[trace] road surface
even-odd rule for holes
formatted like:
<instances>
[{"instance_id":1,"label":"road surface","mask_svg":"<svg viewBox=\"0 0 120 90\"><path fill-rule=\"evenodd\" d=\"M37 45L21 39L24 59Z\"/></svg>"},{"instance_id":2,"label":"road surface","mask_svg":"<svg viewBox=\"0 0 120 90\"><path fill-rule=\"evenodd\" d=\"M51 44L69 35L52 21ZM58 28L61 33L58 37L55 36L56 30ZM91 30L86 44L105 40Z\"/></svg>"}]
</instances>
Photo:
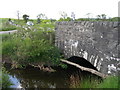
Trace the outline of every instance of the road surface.
<instances>
[{"instance_id":1,"label":"road surface","mask_svg":"<svg viewBox=\"0 0 120 90\"><path fill-rule=\"evenodd\" d=\"M8 31L0 31L0 34L8 34L16 32L18 30L12 30Z\"/></svg>"}]
</instances>

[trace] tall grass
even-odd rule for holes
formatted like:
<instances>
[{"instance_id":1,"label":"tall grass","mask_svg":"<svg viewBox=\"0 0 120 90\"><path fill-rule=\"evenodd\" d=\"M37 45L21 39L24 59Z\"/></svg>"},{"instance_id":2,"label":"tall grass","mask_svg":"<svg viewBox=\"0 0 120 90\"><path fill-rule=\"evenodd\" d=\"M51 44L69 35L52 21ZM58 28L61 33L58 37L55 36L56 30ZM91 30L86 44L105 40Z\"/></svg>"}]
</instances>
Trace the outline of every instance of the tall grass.
<instances>
[{"instance_id":1,"label":"tall grass","mask_svg":"<svg viewBox=\"0 0 120 90\"><path fill-rule=\"evenodd\" d=\"M98 85L97 88L119 88L120 89L119 83L120 85L119 80L120 77L116 76L111 76L107 78L103 81L103 82Z\"/></svg>"},{"instance_id":2,"label":"tall grass","mask_svg":"<svg viewBox=\"0 0 120 90\"><path fill-rule=\"evenodd\" d=\"M100 83L100 78L98 79L98 77L94 77L90 75L88 75L84 77L83 75L81 78L78 78L78 76L77 77L75 76L72 82L76 82L75 84L72 84L70 85L71 88L96 88L97 85ZM76 81L77 81L77 82Z\"/></svg>"},{"instance_id":3,"label":"tall grass","mask_svg":"<svg viewBox=\"0 0 120 90\"><path fill-rule=\"evenodd\" d=\"M119 85L119 79L118 78L120 77L116 76L110 76L103 80L93 77L89 77L89 76L85 78L82 78L79 82L75 84L71 84L71 86L69 87L74 88L120 88ZM76 80L75 79L75 81L76 81Z\"/></svg>"}]
</instances>

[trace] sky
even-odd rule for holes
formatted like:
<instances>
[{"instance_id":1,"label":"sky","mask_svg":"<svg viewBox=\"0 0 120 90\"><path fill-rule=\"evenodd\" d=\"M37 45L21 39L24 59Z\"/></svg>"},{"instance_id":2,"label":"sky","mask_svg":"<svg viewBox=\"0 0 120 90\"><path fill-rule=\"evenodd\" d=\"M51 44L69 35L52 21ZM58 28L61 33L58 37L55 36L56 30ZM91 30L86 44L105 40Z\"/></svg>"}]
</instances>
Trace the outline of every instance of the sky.
<instances>
[{"instance_id":1,"label":"sky","mask_svg":"<svg viewBox=\"0 0 120 90\"><path fill-rule=\"evenodd\" d=\"M66 12L69 17L71 17L71 12L74 12L75 14L75 18L85 18L89 16L85 15L88 13L91 13L89 17L93 18L96 18L96 16L102 14L106 14L108 18L109 17L117 17L118 15L118 3L120 0L1 0L0 3L0 9L1 13L0 14L0 18L17 18L17 12L18 10L20 14L20 18L22 18L22 15L25 14L29 15L31 19L36 19L36 16L41 13L45 14L48 18L59 19L61 16L61 12Z\"/></svg>"}]
</instances>

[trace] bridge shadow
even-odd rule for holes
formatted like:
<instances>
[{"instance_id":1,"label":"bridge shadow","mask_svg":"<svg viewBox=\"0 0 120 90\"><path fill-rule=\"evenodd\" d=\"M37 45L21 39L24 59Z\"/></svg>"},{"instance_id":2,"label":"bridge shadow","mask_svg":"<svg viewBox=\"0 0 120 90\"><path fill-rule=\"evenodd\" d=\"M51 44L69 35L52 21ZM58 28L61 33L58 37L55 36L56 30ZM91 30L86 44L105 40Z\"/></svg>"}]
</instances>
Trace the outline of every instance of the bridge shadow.
<instances>
[{"instance_id":1,"label":"bridge shadow","mask_svg":"<svg viewBox=\"0 0 120 90\"><path fill-rule=\"evenodd\" d=\"M67 59L67 60L80 65L81 66L93 69L97 71L98 71L96 67L93 66L90 62L85 59L86 58L75 56L73 56ZM73 65L68 65L70 67Z\"/></svg>"},{"instance_id":2,"label":"bridge shadow","mask_svg":"<svg viewBox=\"0 0 120 90\"><path fill-rule=\"evenodd\" d=\"M82 71L82 70L72 65L68 64L67 65L67 69L65 71L67 72L67 76L68 76L71 83L71 85L74 85L72 86L76 85L85 80L90 80L90 82L94 80L98 80L98 82L101 82L102 80L102 78L96 75L86 71ZM96 70L97 71L98 71L96 67L93 66L90 62L85 59L86 58L75 56L73 56L71 57L67 59L65 59L69 61L77 64L84 67Z\"/></svg>"},{"instance_id":3,"label":"bridge shadow","mask_svg":"<svg viewBox=\"0 0 120 90\"><path fill-rule=\"evenodd\" d=\"M71 61L69 62L72 62L84 67L96 70L97 71L98 71L96 67L93 66L90 62L85 59L86 58L75 56L73 56L65 60ZM74 75L78 74L80 76L87 76L85 77L91 76L95 76L97 75L91 74L91 73L86 71L82 71L82 70L72 65L68 64L67 63L67 67L66 71L69 75L73 75L74 73ZM65 62L65 64L66 64L66 63Z\"/></svg>"}]
</instances>

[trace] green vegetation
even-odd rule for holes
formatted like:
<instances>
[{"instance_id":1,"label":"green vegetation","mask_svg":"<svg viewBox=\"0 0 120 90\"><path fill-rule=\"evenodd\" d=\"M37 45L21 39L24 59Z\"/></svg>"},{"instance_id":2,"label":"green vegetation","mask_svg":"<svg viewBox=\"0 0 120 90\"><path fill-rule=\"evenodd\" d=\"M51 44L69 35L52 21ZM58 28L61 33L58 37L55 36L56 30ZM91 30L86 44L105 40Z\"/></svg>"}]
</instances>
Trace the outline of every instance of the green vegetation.
<instances>
[{"instance_id":1,"label":"green vegetation","mask_svg":"<svg viewBox=\"0 0 120 90\"><path fill-rule=\"evenodd\" d=\"M98 18L81 18L75 20L77 21L112 21L112 22L116 21L120 21L120 17L115 17L113 18L106 19Z\"/></svg>"},{"instance_id":2,"label":"green vegetation","mask_svg":"<svg viewBox=\"0 0 120 90\"><path fill-rule=\"evenodd\" d=\"M116 76L111 76L107 78L103 81L103 82L98 85L97 88L119 88L119 79L120 77Z\"/></svg>"},{"instance_id":3,"label":"green vegetation","mask_svg":"<svg viewBox=\"0 0 120 90\"><path fill-rule=\"evenodd\" d=\"M13 30L17 29L17 27L13 25L11 25L8 21L8 19L0 19L0 31L6 31Z\"/></svg>"},{"instance_id":4,"label":"green vegetation","mask_svg":"<svg viewBox=\"0 0 120 90\"><path fill-rule=\"evenodd\" d=\"M28 21L32 21L34 23L34 27L37 29L40 28L53 27L54 29L54 24L53 24L54 23L56 23L54 22L58 20L54 20L51 24L51 20L47 19L43 19L41 18L46 16L42 15L44 16L39 16L38 14L38 19L27 19L30 17L27 15L23 15L24 17L23 18L25 19L21 20L23 19L16 20L18 19L12 19L10 20L14 22L14 24L22 26L26 26L26 22ZM79 18L74 20L77 21L119 21L120 19L119 17L115 17L107 19L106 20L106 15L104 14L100 14L102 15L97 15L97 18ZM4 18L0 18L0 31L4 31L15 30L19 27L14 26L16 25L12 25L7 21L10 19ZM73 19L69 17L68 17L66 13L65 12L65 16L64 13L62 16L58 21L70 21Z\"/></svg>"},{"instance_id":5,"label":"green vegetation","mask_svg":"<svg viewBox=\"0 0 120 90\"><path fill-rule=\"evenodd\" d=\"M84 79L83 79L81 83L80 82L80 87L76 87L79 88L81 87L82 88L95 88L97 85L99 81L98 80L93 78L94 77L90 78L89 77Z\"/></svg>"},{"instance_id":6,"label":"green vegetation","mask_svg":"<svg viewBox=\"0 0 120 90\"><path fill-rule=\"evenodd\" d=\"M2 70L0 72L0 79L3 79L1 80L0 81L1 86L2 84L2 88L8 88L12 85L13 85L9 78L8 73L4 67L2 67Z\"/></svg>"},{"instance_id":7,"label":"green vegetation","mask_svg":"<svg viewBox=\"0 0 120 90\"><path fill-rule=\"evenodd\" d=\"M55 36L54 38L55 32L55 19L52 23L52 21L47 19L41 19L41 16L39 16L40 21L36 20L30 20L29 18L29 21L31 21L35 24L32 26L30 26L26 25L26 21L22 20L10 19L15 22L13 23L21 26L21 27L17 27L12 25L8 23L8 19L0 19L0 31L5 31L18 29L17 33L11 34L10 35L6 34L0 35L0 38L2 35L2 53L3 59L8 57L8 61L11 62L13 68L23 68L30 64L38 65L41 66L45 65L50 66L61 66L66 68L66 66L65 65L60 63L60 59L61 57L60 52L58 48L54 46L55 42ZM92 78L86 78L79 83L78 84L74 84L71 86L69 87L76 88L118 88L118 77L108 77L107 79L103 80L104 81L100 83L99 80ZM4 68L3 71L3 76L1 71L0 73L0 78L2 77L2 79L3 83L0 79L0 84L1 82L4 88L8 87L13 84L9 81L9 77L6 72ZM85 18L76 19L75 21L118 21L120 18L116 17L109 19L104 18L105 16L105 15L103 16L104 20L100 18L95 19ZM70 17L66 17L68 16L64 13L62 18L61 18L57 21L70 21L71 19ZM25 27L23 29L22 25L23 26ZM26 20L28 21L28 19Z\"/></svg>"},{"instance_id":8,"label":"green vegetation","mask_svg":"<svg viewBox=\"0 0 120 90\"><path fill-rule=\"evenodd\" d=\"M77 77L77 80L76 77L73 77L74 78L72 82L76 82L75 84L71 84L70 88L96 88L97 85L100 83L101 80L100 78L99 79L96 77L95 76L86 76L86 77L79 78ZM77 81L77 82L76 81Z\"/></svg>"},{"instance_id":9,"label":"green vegetation","mask_svg":"<svg viewBox=\"0 0 120 90\"><path fill-rule=\"evenodd\" d=\"M23 16L24 22L25 20L26 24L29 18L29 16L25 14Z\"/></svg>"},{"instance_id":10,"label":"green vegetation","mask_svg":"<svg viewBox=\"0 0 120 90\"><path fill-rule=\"evenodd\" d=\"M47 66L55 65L59 65L60 59L60 53L58 49L54 45L54 25L50 24L46 24L42 23L37 29L36 26L35 26L28 28L29 27L23 28L19 28L17 33L9 35L3 35L2 40L3 38L2 46L2 50L3 58L6 57L10 58L12 61L13 67L16 68L20 67L24 67L30 64L37 63L39 63L39 65L49 65ZM49 27L49 31L48 29ZM39 28L40 27L42 28Z\"/></svg>"},{"instance_id":11,"label":"green vegetation","mask_svg":"<svg viewBox=\"0 0 120 90\"><path fill-rule=\"evenodd\" d=\"M110 76L105 79L101 81L101 80L94 77L88 77L84 78L78 83L74 85L75 84L71 85L71 88L119 88L118 85L119 87L118 76Z\"/></svg>"}]
</instances>

